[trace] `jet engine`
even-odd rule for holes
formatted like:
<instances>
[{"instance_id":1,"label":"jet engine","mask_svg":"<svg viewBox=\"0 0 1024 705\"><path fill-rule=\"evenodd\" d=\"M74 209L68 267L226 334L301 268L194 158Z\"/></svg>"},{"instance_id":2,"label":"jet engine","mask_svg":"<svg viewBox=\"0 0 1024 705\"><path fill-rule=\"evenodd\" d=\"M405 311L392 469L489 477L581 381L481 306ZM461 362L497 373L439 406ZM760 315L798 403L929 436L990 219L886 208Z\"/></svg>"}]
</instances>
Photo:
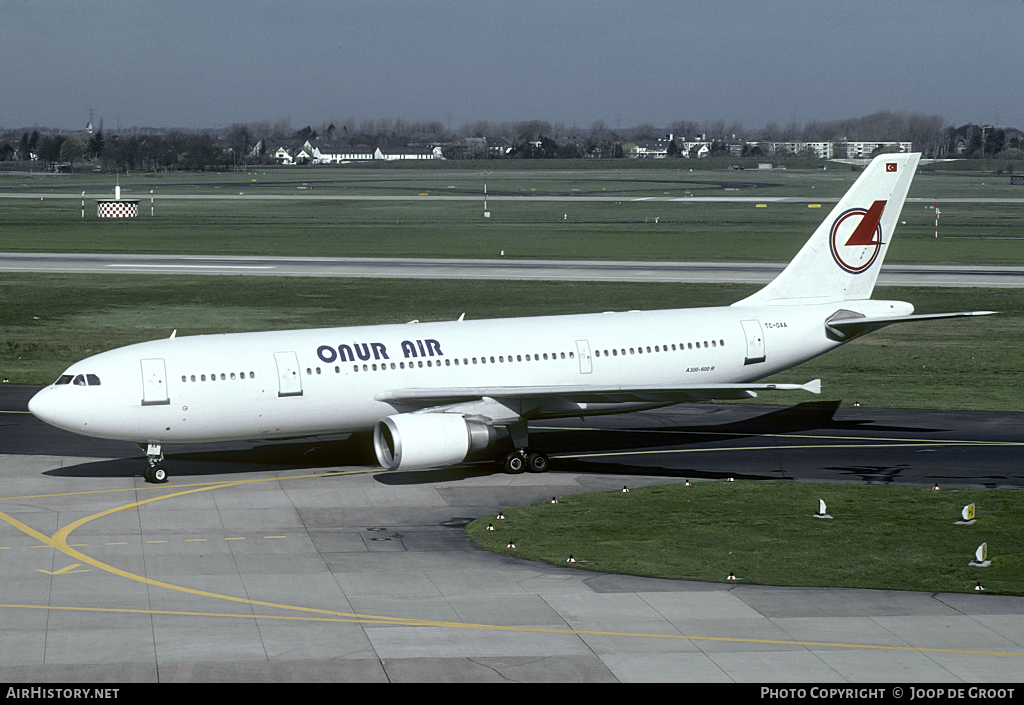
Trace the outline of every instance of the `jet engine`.
<instances>
[{"instance_id":1,"label":"jet engine","mask_svg":"<svg viewBox=\"0 0 1024 705\"><path fill-rule=\"evenodd\" d=\"M424 413L406 413L390 416L378 421L374 428L374 448L379 463L387 470L402 469L416 469L449 465L463 461L471 451L484 449L494 444L497 438L497 433L494 427L482 422L468 420L460 414L428 412Z\"/></svg>"}]
</instances>

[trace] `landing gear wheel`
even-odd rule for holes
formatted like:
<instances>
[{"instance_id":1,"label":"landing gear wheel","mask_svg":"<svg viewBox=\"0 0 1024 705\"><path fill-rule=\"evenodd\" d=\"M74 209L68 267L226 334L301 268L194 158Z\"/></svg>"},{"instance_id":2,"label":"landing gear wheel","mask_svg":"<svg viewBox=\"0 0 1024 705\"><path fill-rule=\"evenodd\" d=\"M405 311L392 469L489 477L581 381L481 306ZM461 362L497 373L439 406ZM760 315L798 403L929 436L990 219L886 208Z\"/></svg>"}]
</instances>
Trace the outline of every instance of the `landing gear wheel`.
<instances>
[{"instance_id":1,"label":"landing gear wheel","mask_svg":"<svg viewBox=\"0 0 1024 705\"><path fill-rule=\"evenodd\" d=\"M547 471L549 464L548 458L545 454L536 452L529 452L527 455L527 467L530 472L538 473Z\"/></svg>"},{"instance_id":2,"label":"landing gear wheel","mask_svg":"<svg viewBox=\"0 0 1024 705\"><path fill-rule=\"evenodd\" d=\"M167 482L167 473L165 468L161 465L156 465L147 468L144 474L145 482L156 483L158 484Z\"/></svg>"},{"instance_id":3,"label":"landing gear wheel","mask_svg":"<svg viewBox=\"0 0 1024 705\"><path fill-rule=\"evenodd\" d=\"M519 452L515 451L506 456L503 463L503 466L506 472L517 474L523 472L525 463L523 456Z\"/></svg>"}]
</instances>

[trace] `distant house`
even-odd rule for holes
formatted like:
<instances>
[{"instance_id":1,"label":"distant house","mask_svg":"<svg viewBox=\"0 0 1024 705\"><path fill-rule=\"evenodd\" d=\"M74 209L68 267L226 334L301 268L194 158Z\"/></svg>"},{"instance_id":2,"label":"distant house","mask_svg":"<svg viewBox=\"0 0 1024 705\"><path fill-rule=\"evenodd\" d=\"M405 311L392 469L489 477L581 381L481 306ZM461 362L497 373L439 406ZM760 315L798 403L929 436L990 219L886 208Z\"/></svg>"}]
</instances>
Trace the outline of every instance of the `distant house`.
<instances>
[{"instance_id":1,"label":"distant house","mask_svg":"<svg viewBox=\"0 0 1024 705\"><path fill-rule=\"evenodd\" d=\"M402 160L425 160L444 159L440 146L407 146L394 149L385 149L377 148L374 153L374 159L382 159L387 161Z\"/></svg>"},{"instance_id":2,"label":"distant house","mask_svg":"<svg viewBox=\"0 0 1024 705\"><path fill-rule=\"evenodd\" d=\"M630 158L649 158L660 159L669 157L669 147L674 141L674 135L669 134L665 137L652 140L638 140L634 142L628 143L623 146L626 156Z\"/></svg>"},{"instance_id":3,"label":"distant house","mask_svg":"<svg viewBox=\"0 0 1024 705\"><path fill-rule=\"evenodd\" d=\"M348 143L315 145L307 141L304 146L312 155L314 164L334 164L347 163L355 161L369 161L374 159L374 153L367 145L353 145Z\"/></svg>"},{"instance_id":4,"label":"distant house","mask_svg":"<svg viewBox=\"0 0 1024 705\"><path fill-rule=\"evenodd\" d=\"M282 145L277 148L273 153L273 158L277 164L290 165L295 164L295 159L290 149Z\"/></svg>"},{"instance_id":5,"label":"distant house","mask_svg":"<svg viewBox=\"0 0 1024 705\"><path fill-rule=\"evenodd\" d=\"M488 156L493 157L504 157L509 155L513 149L512 143L501 137L497 137L489 140L485 140Z\"/></svg>"},{"instance_id":6,"label":"distant house","mask_svg":"<svg viewBox=\"0 0 1024 705\"><path fill-rule=\"evenodd\" d=\"M667 143L664 144L657 140L638 140L624 145L625 155L629 158L667 158Z\"/></svg>"},{"instance_id":7,"label":"distant house","mask_svg":"<svg viewBox=\"0 0 1024 705\"><path fill-rule=\"evenodd\" d=\"M687 158L705 158L709 156L710 152L710 142L704 141L684 141L682 147L683 156Z\"/></svg>"},{"instance_id":8,"label":"distant house","mask_svg":"<svg viewBox=\"0 0 1024 705\"><path fill-rule=\"evenodd\" d=\"M307 140L301 149L289 152L290 162L283 158L278 162L284 164L308 163L319 164L339 164L357 162L404 160L443 159L440 148L435 146L402 147L397 149L373 148L366 145L355 145L348 143L340 143L320 144Z\"/></svg>"}]
</instances>

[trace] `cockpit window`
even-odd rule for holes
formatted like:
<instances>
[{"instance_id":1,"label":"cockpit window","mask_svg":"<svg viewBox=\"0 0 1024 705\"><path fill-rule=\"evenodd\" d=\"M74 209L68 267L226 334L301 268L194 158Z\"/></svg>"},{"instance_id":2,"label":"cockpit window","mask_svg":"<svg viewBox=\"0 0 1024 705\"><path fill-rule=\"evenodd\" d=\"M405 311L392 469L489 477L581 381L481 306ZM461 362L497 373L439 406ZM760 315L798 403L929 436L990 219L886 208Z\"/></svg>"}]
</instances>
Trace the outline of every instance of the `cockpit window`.
<instances>
[{"instance_id":1,"label":"cockpit window","mask_svg":"<svg viewBox=\"0 0 1024 705\"><path fill-rule=\"evenodd\" d=\"M99 386L101 383L100 378L94 374L79 374L75 375L65 374L59 377L54 385L63 385L72 384L76 386Z\"/></svg>"}]
</instances>

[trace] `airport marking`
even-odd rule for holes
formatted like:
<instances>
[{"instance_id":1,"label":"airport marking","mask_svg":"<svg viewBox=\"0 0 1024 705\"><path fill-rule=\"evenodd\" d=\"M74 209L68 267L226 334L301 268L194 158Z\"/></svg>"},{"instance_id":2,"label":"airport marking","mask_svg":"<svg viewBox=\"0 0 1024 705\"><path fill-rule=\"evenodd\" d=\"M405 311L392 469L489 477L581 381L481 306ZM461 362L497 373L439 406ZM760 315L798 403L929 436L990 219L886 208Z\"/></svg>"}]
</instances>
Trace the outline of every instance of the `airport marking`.
<instances>
[{"instance_id":1,"label":"airport marking","mask_svg":"<svg viewBox=\"0 0 1024 705\"><path fill-rule=\"evenodd\" d=\"M799 450L826 448L846 449L861 448L930 448L953 447L1013 447L1024 446L1020 441L979 441L948 439L921 440L921 439L815 435L809 434L756 434L757 438L800 439L822 440L827 442L812 444L757 445L692 448L650 449L630 451L605 451L601 452L553 455L552 457L575 459L630 456L725 452ZM740 432L684 431L653 429L615 429L616 433L638 433L651 434L738 437L748 437L755 435ZM609 432L609 429L586 427L566 427L544 426L534 430ZM844 441L839 443L827 441Z\"/></svg>"},{"instance_id":2,"label":"airport marking","mask_svg":"<svg viewBox=\"0 0 1024 705\"><path fill-rule=\"evenodd\" d=\"M1006 657L1024 657L1024 653L942 648L786 640L657 633L625 632L479 624L395 618L339 613L335 617L325 610L307 610L317 612L325 612L325 616L308 616L209 612L61 606L0 603L0 608L29 609L104 613L191 616L243 619L250 620L255 619L391 625L556 634L574 636L603 636L705 641L749 644L860 649ZM290 609L306 609L294 607Z\"/></svg>"},{"instance_id":3,"label":"airport marking","mask_svg":"<svg viewBox=\"0 0 1024 705\"><path fill-rule=\"evenodd\" d=\"M107 264L106 267L113 268L147 268L154 269L158 268L169 269L230 269L253 270L262 270L275 269L276 267L272 265L207 265L185 264L143 264Z\"/></svg>"},{"instance_id":4,"label":"airport marking","mask_svg":"<svg viewBox=\"0 0 1024 705\"><path fill-rule=\"evenodd\" d=\"M174 611L12 604L0 604L4 608L195 616L255 619L291 620L410 626L497 631L559 634L576 636L585 635L723 642L751 644L768 644L817 648L821 647L980 655L1007 657L1024 657L1024 653L903 646L799 641L675 634L619 632L452 622L360 614L283 604L209 592L158 581L120 569L82 553L68 543L67 539L73 531L88 523L122 511L137 509L146 504L212 490L232 488L254 483L347 474L361 474L379 470L335 472L303 476L263 478L217 482L133 502L101 511L74 521L49 537L1 511L0 518L11 526L80 562L53 573L41 570L52 575L79 572L76 568L84 563L114 575L152 586L204 597L241 604L302 613L301 615L267 615L206 612L178 612Z\"/></svg>"},{"instance_id":5,"label":"airport marking","mask_svg":"<svg viewBox=\"0 0 1024 705\"><path fill-rule=\"evenodd\" d=\"M90 572L90 569L76 570L73 569L80 567L81 563L74 563L64 568L54 571L49 571L42 569L36 569L40 572L52 575L61 575L71 573Z\"/></svg>"}]
</instances>

